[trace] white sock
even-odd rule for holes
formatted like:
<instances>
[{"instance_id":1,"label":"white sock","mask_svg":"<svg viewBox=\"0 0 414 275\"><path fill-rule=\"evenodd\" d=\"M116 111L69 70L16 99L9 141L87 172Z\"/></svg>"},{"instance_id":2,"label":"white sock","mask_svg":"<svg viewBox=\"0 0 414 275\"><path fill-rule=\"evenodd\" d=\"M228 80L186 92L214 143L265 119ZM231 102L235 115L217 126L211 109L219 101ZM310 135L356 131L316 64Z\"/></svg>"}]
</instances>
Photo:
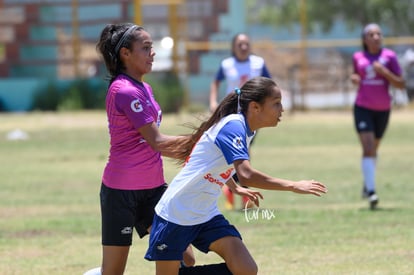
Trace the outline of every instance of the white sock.
<instances>
[{"instance_id":1,"label":"white sock","mask_svg":"<svg viewBox=\"0 0 414 275\"><path fill-rule=\"evenodd\" d=\"M364 179L364 183L367 191L370 192L374 192L375 190L375 182L376 162L376 158L374 157L363 157L362 160L362 170Z\"/></svg>"},{"instance_id":2,"label":"white sock","mask_svg":"<svg viewBox=\"0 0 414 275\"><path fill-rule=\"evenodd\" d=\"M98 267L91 269L84 273L83 275L99 275L103 274L101 272L101 267Z\"/></svg>"}]
</instances>

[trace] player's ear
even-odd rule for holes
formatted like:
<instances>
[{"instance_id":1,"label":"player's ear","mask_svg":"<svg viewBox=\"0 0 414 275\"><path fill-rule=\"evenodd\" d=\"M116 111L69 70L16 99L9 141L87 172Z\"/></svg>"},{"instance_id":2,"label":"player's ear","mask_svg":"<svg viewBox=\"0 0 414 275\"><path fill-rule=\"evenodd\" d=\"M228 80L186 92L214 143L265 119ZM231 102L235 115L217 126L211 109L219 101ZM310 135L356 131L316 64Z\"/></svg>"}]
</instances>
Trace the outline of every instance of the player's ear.
<instances>
[{"instance_id":1,"label":"player's ear","mask_svg":"<svg viewBox=\"0 0 414 275\"><path fill-rule=\"evenodd\" d=\"M260 111L261 107L261 106L258 102L252 101L251 101L248 106L249 111L254 113L258 113Z\"/></svg>"},{"instance_id":2,"label":"player's ear","mask_svg":"<svg viewBox=\"0 0 414 275\"><path fill-rule=\"evenodd\" d=\"M128 49L124 47L122 47L119 52L120 57L121 57L125 58L129 56L130 52L129 49Z\"/></svg>"}]
</instances>

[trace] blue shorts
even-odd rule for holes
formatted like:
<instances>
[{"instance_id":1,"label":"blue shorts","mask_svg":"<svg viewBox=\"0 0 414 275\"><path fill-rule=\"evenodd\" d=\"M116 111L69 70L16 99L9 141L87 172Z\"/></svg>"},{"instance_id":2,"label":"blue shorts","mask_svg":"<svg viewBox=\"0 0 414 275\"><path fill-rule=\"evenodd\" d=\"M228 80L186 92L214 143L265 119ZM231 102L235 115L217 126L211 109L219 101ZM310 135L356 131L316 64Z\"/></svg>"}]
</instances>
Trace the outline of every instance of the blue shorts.
<instances>
[{"instance_id":1,"label":"blue shorts","mask_svg":"<svg viewBox=\"0 0 414 275\"><path fill-rule=\"evenodd\" d=\"M174 260L181 261L183 258L183 254L187 247L191 244L199 250L205 253L209 251L210 243L227 236L233 236L241 239L241 236L237 229L226 220L223 215L217 215L207 222L197 225L185 226L166 221L157 215L154 215L154 219L150 236L150 240L149 247L145 256L145 259L152 261L163 260Z\"/></svg>"},{"instance_id":2,"label":"blue shorts","mask_svg":"<svg viewBox=\"0 0 414 275\"><path fill-rule=\"evenodd\" d=\"M355 127L358 133L365 132L373 132L377 139L381 138L384 134L388 124L390 114L390 110L384 111L376 111L355 105L354 108L354 121Z\"/></svg>"}]
</instances>

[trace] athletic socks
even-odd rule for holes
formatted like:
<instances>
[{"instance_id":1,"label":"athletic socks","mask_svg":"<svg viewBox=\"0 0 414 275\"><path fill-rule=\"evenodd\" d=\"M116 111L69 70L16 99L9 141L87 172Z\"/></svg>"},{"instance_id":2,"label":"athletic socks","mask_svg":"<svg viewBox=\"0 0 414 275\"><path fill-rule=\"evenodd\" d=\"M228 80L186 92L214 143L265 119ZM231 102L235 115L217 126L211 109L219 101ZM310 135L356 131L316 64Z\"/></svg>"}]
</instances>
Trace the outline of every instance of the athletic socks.
<instances>
[{"instance_id":1,"label":"athletic socks","mask_svg":"<svg viewBox=\"0 0 414 275\"><path fill-rule=\"evenodd\" d=\"M218 264L213 264L198 266L187 267L183 267L179 269L179 275L188 275L192 274L201 275L212 275L210 274L219 275L232 275L232 274L225 263L222 263Z\"/></svg>"},{"instance_id":2,"label":"athletic socks","mask_svg":"<svg viewBox=\"0 0 414 275\"><path fill-rule=\"evenodd\" d=\"M376 158L374 157L364 157L363 156L361 165L362 167L362 171L364 179L364 183L367 191L368 193L375 192L375 182L376 162Z\"/></svg>"}]
</instances>

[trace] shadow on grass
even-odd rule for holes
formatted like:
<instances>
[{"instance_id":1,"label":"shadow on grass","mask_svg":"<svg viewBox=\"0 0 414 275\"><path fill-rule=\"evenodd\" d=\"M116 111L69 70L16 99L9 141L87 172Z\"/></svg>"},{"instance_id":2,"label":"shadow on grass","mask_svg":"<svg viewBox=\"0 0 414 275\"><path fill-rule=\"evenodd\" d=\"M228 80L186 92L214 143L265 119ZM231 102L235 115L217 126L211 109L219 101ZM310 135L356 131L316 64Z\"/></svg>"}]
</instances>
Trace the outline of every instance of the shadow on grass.
<instances>
[{"instance_id":1,"label":"shadow on grass","mask_svg":"<svg viewBox=\"0 0 414 275\"><path fill-rule=\"evenodd\" d=\"M359 211L364 212L395 212L404 210L402 208L388 207L378 207L374 209L370 209L367 205L367 207L361 207L360 206Z\"/></svg>"}]
</instances>

